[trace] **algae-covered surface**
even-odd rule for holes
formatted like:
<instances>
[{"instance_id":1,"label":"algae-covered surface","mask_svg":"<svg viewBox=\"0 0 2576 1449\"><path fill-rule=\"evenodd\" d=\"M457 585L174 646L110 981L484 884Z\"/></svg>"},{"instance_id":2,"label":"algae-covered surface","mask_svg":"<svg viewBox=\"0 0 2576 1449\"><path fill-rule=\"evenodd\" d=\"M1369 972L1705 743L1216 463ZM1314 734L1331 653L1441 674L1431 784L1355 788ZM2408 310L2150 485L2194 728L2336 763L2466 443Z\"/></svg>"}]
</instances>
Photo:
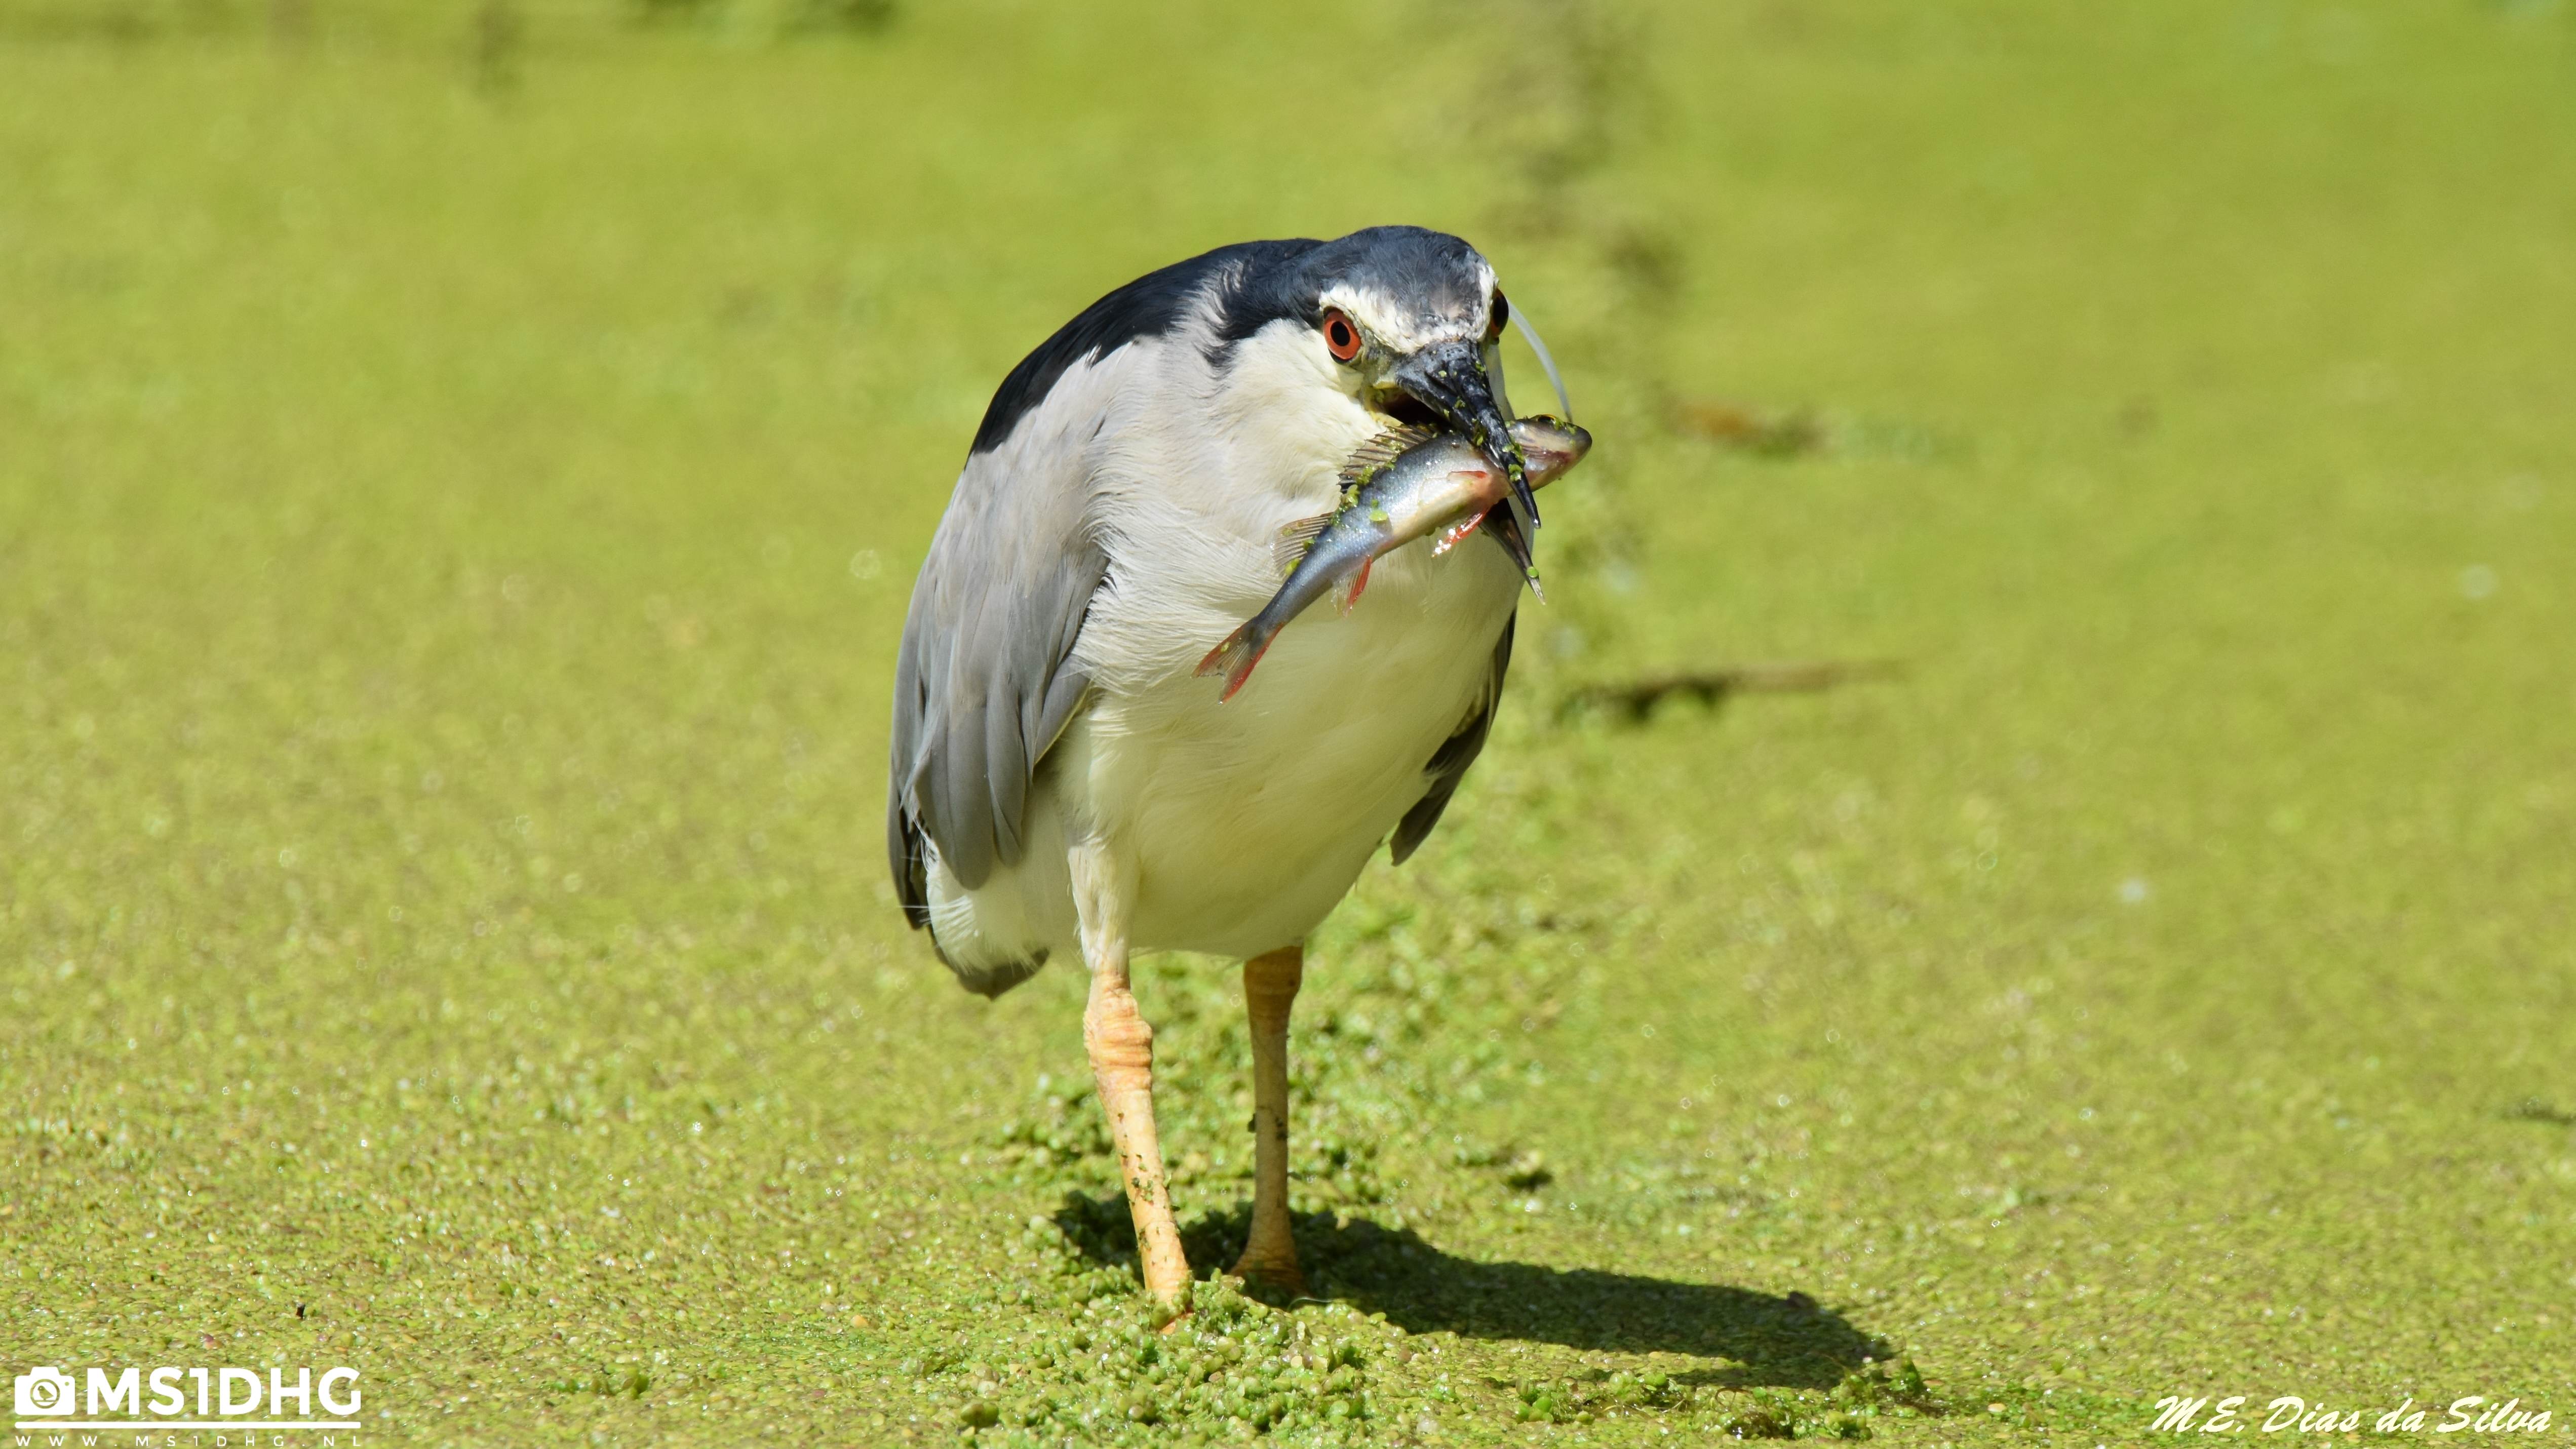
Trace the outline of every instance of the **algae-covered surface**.
<instances>
[{"instance_id":1,"label":"algae-covered surface","mask_svg":"<svg viewBox=\"0 0 2576 1449\"><path fill-rule=\"evenodd\" d=\"M1772 1433L1930 1444L2143 1442L2173 1395L2284 1437L2508 1442L2564 1436L2576 1350L2576 388L2576 12L2522 3L1139 5L0 0L0 1321L10 1368L357 1368L364 1443L1656 1443ZM960 993L891 905L879 824L891 660L910 581L990 388L1050 328L1118 281L1216 243L1393 220L1470 236L1553 343L1600 449L1551 499L1501 728L1437 835L1404 869L1375 865L1314 941L1293 1044L1297 1233L1319 1300L1266 1307L1212 1280L1169 1333L1147 1312L1080 1046L1081 974L1061 963L997 1003ZM1229 1259L1250 1201L1248 1050L1227 962L1143 962L1177 1202L1200 1273ZM1873 665L1830 689L1645 700L1635 680L1801 660ZM2472 1395L2522 1429L2437 1435Z\"/></svg>"}]
</instances>

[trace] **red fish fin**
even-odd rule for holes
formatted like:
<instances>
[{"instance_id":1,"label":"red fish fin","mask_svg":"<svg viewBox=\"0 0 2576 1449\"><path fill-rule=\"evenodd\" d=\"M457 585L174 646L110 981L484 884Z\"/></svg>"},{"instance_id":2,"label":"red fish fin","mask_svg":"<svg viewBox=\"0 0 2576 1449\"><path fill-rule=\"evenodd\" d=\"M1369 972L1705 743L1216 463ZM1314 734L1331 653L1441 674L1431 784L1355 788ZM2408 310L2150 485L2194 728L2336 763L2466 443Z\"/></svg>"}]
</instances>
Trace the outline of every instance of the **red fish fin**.
<instances>
[{"instance_id":1,"label":"red fish fin","mask_svg":"<svg viewBox=\"0 0 2576 1449\"><path fill-rule=\"evenodd\" d=\"M1195 674L1202 677L1223 672L1227 678L1220 695L1220 702L1230 699L1243 685L1274 639L1276 633L1255 638L1253 622L1247 622L1207 654L1198 665Z\"/></svg>"},{"instance_id":2,"label":"red fish fin","mask_svg":"<svg viewBox=\"0 0 2576 1449\"><path fill-rule=\"evenodd\" d=\"M1241 651L1252 626L1248 623L1236 630L1204 656L1194 672L1196 676L1203 677L1221 672L1231 666L1232 656Z\"/></svg>"},{"instance_id":3,"label":"red fish fin","mask_svg":"<svg viewBox=\"0 0 2576 1449\"><path fill-rule=\"evenodd\" d=\"M1480 512L1472 515L1463 522L1444 531L1434 548L1434 554L1443 554L1460 542L1472 535L1483 521L1484 514Z\"/></svg>"},{"instance_id":4,"label":"red fish fin","mask_svg":"<svg viewBox=\"0 0 2576 1449\"><path fill-rule=\"evenodd\" d=\"M1228 671L1226 683L1219 697L1220 703L1230 700L1243 686L1276 636L1263 638L1255 648L1248 641L1236 651L1241 656Z\"/></svg>"},{"instance_id":5,"label":"red fish fin","mask_svg":"<svg viewBox=\"0 0 2576 1449\"><path fill-rule=\"evenodd\" d=\"M1362 562L1343 587L1337 599L1339 613L1346 616L1356 604L1365 588L1373 565L1373 558Z\"/></svg>"}]
</instances>

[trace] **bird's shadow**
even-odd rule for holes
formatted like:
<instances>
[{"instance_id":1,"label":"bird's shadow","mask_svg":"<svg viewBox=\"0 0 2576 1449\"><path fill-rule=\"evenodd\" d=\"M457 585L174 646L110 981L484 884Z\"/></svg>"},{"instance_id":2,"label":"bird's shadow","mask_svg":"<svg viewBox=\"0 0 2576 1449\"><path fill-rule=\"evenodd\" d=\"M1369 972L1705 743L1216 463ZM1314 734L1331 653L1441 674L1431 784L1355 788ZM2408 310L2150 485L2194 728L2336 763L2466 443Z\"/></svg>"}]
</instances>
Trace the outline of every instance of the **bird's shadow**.
<instances>
[{"instance_id":1,"label":"bird's shadow","mask_svg":"<svg viewBox=\"0 0 2576 1449\"><path fill-rule=\"evenodd\" d=\"M1299 1258L1314 1295L1351 1303L1415 1334L1447 1331L1468 1338L1544 1342L1588 1351L1665 1352L1729 1362L1672 1375L1679 1382L1728 1388L1830 1388L1867 1363L1894 1358L1896 1349L1801 1294L1779 1297L1734 1287L1688 1283L1630 1274L1458 1257L1430 1244L1416 1231L1329 1212L1296 1216L1293 1229ZM1134 1265L1133 1229L1124 1195L1067 1192L1052 1219L1078 1251L1096 1264ZM1185 1252L1199 1271L1235 1262L1247 1237L1249 1205L1202 1214L1182 1228Z\"/></svg>"}]
</instances>

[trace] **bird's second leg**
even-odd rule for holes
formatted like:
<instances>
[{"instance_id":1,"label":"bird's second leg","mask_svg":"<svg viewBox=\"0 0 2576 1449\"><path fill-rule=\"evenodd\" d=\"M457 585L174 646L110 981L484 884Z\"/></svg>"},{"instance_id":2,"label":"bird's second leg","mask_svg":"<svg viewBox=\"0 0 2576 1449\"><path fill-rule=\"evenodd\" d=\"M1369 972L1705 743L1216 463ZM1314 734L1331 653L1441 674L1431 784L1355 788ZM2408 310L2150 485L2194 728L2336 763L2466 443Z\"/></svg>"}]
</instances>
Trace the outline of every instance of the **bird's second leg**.
<instances>
[{"instance_id":1,"label":"bird's second leg","mask_svg":"<svg viewBox=\"0 0 2576 1449\"><path fill-rule=\"evenodd\" d=\"M1288 1213L1287 1034L1291 1009L1302 980L1302 947L1291 946L1245 961L1243 978L1254 1061L1255 1196L1247 1243L1234 1274L1302 1295L1307 1288L1297 1262Z\"/></svg>"},{"instance_id":2,"label":"bird's second leg","mask_svg":"<svg viewBox=\"0 0 2576 1449\"><path fill-rule=\"evenodd\" d=\"M1169 1310L1185 1305L1190 1276L1170 1202L1152 1102L1152 1030L1139 1011L1129 980L1128 909L1134 898L1133 875L1102 845L1087 843L1071 851L1075 894L1091 984L1085 1017L1085 1040L1101 1105L1109 1123L1134 1224L1145 1287Z\"/></svg>"}]
</instances>

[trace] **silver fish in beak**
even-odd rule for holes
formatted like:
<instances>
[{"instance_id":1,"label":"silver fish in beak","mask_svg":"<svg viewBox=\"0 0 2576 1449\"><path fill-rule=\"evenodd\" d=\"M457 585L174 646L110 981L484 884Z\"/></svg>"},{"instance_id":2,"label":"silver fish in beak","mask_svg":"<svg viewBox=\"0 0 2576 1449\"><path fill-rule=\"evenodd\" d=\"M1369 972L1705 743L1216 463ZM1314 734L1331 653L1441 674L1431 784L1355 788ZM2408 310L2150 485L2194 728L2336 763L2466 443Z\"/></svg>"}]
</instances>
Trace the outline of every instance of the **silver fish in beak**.
<instances>
[{"instance_id":1,"label":"silver fish in beak","mask_svg":"<svg viewBox=\"0 0 2576 1449\"><path fill-rule=\"evenodd\" d=\"M1326 591L1338 589L1340 610L1346 613L1357 603L1375 559L1415 539L1438 534L1434 552L1444 553L1492 519L1492 532L1530 577L1526 544L1509 509L1513 480L1492 460L1491 449L1457 433L1400 427L1361 447L1341 473L1342 490L1336 510L1288 525L1275 550L1287 580L1265 607L1208 654L1196 669L1197 675L1225 674L1221 701L1238 692L1281 630ZM1522 477L1533 490L1562 476L1586 455L1593 439L1585 429L1533 415L1508 424L1512 452L1524 463Z\"/></svg>"},{"instance_id":2,"label":"silver fish in beak","mask_svg":"<svg viewBox=\"0 0 2576 1449\"><path fill-rule=\"evenodd\" d=\"M1387 379L1471 442L1504 475L1511 498L1519 505L1529 528L1536 529L1540 522L1533 492L1539 481L1527 475L1527 463L1512 427L1493 393L1481 349L1473 342L1453 340L1434 343L1395 364Z\"/></svg>"}]
</instances>

